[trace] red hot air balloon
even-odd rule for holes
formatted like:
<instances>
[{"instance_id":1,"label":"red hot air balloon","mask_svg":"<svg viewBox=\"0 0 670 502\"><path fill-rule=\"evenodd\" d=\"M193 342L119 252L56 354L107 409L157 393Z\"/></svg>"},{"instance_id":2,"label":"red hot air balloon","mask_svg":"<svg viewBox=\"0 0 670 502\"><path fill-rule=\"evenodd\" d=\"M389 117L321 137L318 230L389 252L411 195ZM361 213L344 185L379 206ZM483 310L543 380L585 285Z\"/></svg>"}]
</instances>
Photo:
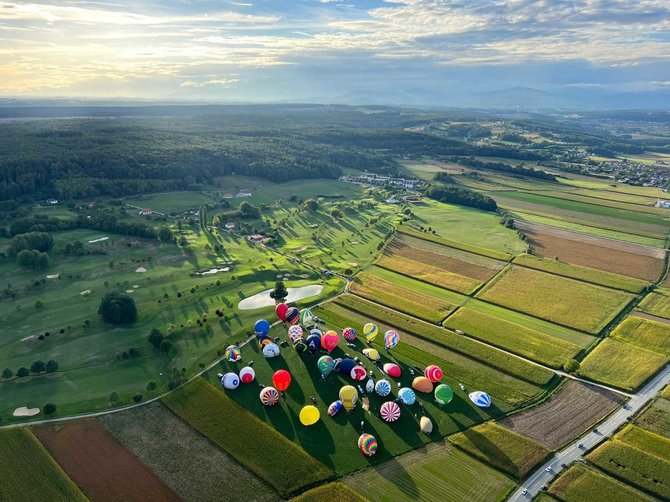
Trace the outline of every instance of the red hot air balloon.
<instances>
[{"instance_id":1,"label":"red hot air balloon","mask_svg":"<svg viewBox=\"0 0 670 502\"><path fill-rule=\"evenodd\" d=\"M334 331L330 330L323 334L321 338L321 347L329 352L330 352L336 348L339 342L339 335Z\"/></svg>"},{"instance_id":2,"label":"red hot air balloon","mask_svg":"<svg viewBox=\"0 0 670 502\"><path fill-rule=\"evenodd\" d=\"M272 379L274 386L278 391L283 392L290 386L292 378L290 373L287 370L281 369L276 371L273 375Z\"/></svg>"},{"instance_id":3,"label":"red hot air balloon","mask_svg":"<svg viewBox=\"0 0 670 502\"><path fill-rule=\"evenodd\" d=\"M281 321L285 321L286 313L288 310L288 306L284 303L279 303L275 308L275 312L277 316Z\"/></svg>"},{"instance_id":4,"label":"red hot air balloon","mask_svg":"<svg viewBox=\"0 0 670 502\"><path fill-rule=\"evenodd\" d=\"M297 307L291 307L289 308L288 308L284 316L284 321L293 324L297 323L299 321L300 313Z\"/></svg>"}]
</instances>

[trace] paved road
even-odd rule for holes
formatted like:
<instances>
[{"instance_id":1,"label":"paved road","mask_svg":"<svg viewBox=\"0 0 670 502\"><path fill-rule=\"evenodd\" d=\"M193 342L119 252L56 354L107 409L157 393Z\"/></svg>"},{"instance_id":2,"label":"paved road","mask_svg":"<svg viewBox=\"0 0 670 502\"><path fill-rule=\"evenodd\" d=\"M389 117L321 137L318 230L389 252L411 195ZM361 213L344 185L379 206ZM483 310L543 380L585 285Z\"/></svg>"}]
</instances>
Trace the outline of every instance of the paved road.
<instances>
[{"instance_id":1,"label":"paved road","mask_svg":"<svg viewBox=\"0 0 670 502\"><path fill-rule=\"evenodd\" d=\"M660 372L636 394L621 408L603 421L597 428L598 432L589 432L556 454L529 477L527 481L510 496L508 502L526 502L536 496L538 492L563 470L562 464L568 465L573 462L580 459L586 452L592 449L610 436L633 415L654 398L659 391L670 382L670 365L668 365ZM528 493L523 494L525 488ZM582 448L578 447L582 443Z\"/></svg>"}]
</instances>

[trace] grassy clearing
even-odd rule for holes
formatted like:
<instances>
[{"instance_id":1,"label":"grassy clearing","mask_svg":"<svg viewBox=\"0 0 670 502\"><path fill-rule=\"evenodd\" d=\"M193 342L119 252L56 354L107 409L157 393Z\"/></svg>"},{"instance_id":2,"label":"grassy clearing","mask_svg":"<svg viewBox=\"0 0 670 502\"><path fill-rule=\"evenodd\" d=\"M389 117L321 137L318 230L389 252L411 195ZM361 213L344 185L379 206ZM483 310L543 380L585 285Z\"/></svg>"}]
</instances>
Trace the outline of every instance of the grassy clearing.
<instances>
[{"instance_id":1,"label":"grassy clearing","mask_svg":"<svg viewBox=\"0 0 670 502\"><path fill-rule=\"evenodd\" d=\"M615 437L616 440L643 451L649 454L657 457L666 462L670 462L670 439L636 426L634 425L628 425L620 432Z\"/></svg>"},{"instance_id":2,"label":"grassy clearing","mask_svg":"<svg viewBox=\"0 0 670 502\"><path fill-rule=\"evenodd\" d=\"M584 348L570 342L477 312L468 308L462 307L447 319L444 324L450 329L463 331L467 336L472 337L551 367L558 368L568 359L572 358Z\"/></svg>"},{"instance_id":3,"label":"grassy clearing","mask_svg":"<svg viewBox=\"0 0 670 502\"><path fill-rule=\"evenodd\" d=\"M219 199L215 196L193 191L194 192L170 192L147 195L138 195L125 198L126 204L143 208L149 208L154 211L165 214L174 215L181 213L189 209L197 208L208 203L218 203Z\"/></svg>"},{"instance_id":4,"label":"grassy clearing","mask_svg":"<svg viewBox=\"0 0 670 502\"><path fill-rule=\"evenodd\" d=\"M612 332L610 336L615 339L669 356L670 356L670 325L637 317L628 317Z\"/></svg>"},{"instance_id":5,"label":"grassy clearing","mask_svg":"<svg viewBox=\"0 0 670 502\"><path fill-rule=\"evenodd\" d=\"M654 494L665 500L670 499L670 462L665 461L660 458L616 440L612 440L603 444L587 456L588 460L610 475L625 482Z\"/></svg>"},{"instance_id":6,"label":"grassy clearing","mask_svg":"<svg viewBox=\"0 0 670 502\"><path fill-rule=\"evenodd\" d=\"M566 470L549 488L549 494L565 502L582 502L586 501L593 502L652 502L654 499L637 490L580 463L575 463Z\"/></svg>"},{"instance_id":7,"label":"grassy clearing","mask_svg":"<svg viewBox=\"0 0 670 502\"><path fill-rule=\"evenodd\" d=\"M345 483L371 500L382 502L395 502L399 500L419 500L427 502L459 502L464 500L493 502L504 500L513 489L514 483L506 476L476 459L443 442L440 442L388 461L374 469L368 469L346 479Z\"/></svg>"},{"instance_id":8,"label":"grassy clearing","mask_svg":"<svg viewBox=\"0 0 670 502\"><path fill-rule=\"evenodd\" d=\"M2 473L2 482L0 482L0 500L44 500L70 502L68 501L84 501L88 500L85 496L66 474L27 428L21 428L0 431L0 469Z\"/></svg>"},{"instance_id":9,"label":"grassy clearing","mask_svg":"<svg viewBox=\"0 0 670 502\"><path fill-rule=\"evenodd\" d=\"M498 260L508 261L512 259L515 254L498 252L482 247L467 244L462 242L456 241L425 232L423 232L415 228L404 226L396 228L398 232L412 237L421 239L438 244L449 247ZM525 251L525 249L521 249L520 252Z\"/></svg>"},{"instance_id":10,"label":"grassy clearing","mask_svg":"<svg viewBox=\"0 0 670 502\"><path fill-rule=\"evenodd\" d=\"M514 260L514 264L523 266L537 270L548 272L566 277L593 283L611 288L624 290L633 293L639 293L649 284L645 281L641 280L585 267L569 264L554 260L524 254L517 256Z\"/></svg>"},{"instance_id":11,"label":"grassy clearing","mask_svg":"<svg viewBox=\"0 0 670 502\"><path fill-rule=\"evenodd\" d=\"M493 422L488 422L449 437L449 441L460 448L517 479L523 478L550 454L550 450L536 442L515 433Z\"/></svg>"},{"instance_id":12,"label":"grassy clearing","mask_svg":"<svg viewBox=\"0 0 670 502\"><path fill-rule=\"evenodd\" d=\"M602 383L626 390L634 391L659 370L668 362L668 357L610 338L606 338L585 358L578 371L579 375Z\"/></svg>"},{"instance_id":13,"label":"grassy clearing","mask_svg":"<svg viewBox=\"0 0 670 502\"><path fill-rule=\"evenodd\" d=\"M338 502L364 502L368 500L354 491L346 485L341 483L330 483L310 490L297 497L290 499L294 502L321 502L324 500L334 500Z\"/></svg>"},{"instance_id":14,"label":"grassy clearing","mask_svg":"<svg viewBox=\"0 0 670 502\"><path fill-rule=\"evenodd\" d=\"M670 439L670 401L663 398L658 398L640 415L636 418L635 423L641 427L650 431L664 436Z\"/></svg>"},{"instance_id":15,"label":"grassy clearing","mask_svg":"<svg viewBox=\"0 0 670 502\"><path fill-rule=\"evenodd\" d=\"M512 266L487 285L476 297L554 322L592 333L598 333L634 298L631 294L594 285L521 267Z\"/></svg>"},{"instance_id":16,"label":"grassy clearing","mask_svg":"<svg viewBox=\"0 0 670 502\"><path fill-rule=\"evenodd\" d=\"M549 382L553 376L552 372L520 360L510 358L505 354L468 338L443 328L426 323L396 312L386 310L382 307L352 295L342 295L335 300L335 304L379 322L391 325L395 328L424 340L456 352L509 374L539 385L543 385Z\"/></svg>"},{"instance_id":17,"label":"grassy clearing","mask_svg":"<svg viewBox=\"0 0 670 502\"><path fill-rule=\"evenodd\" d=\"M218 391L202 379L197 379L163 398L163 402L174 412L245 466L284 495L289 494L303 487L325 480L332 475L331 471L267 424L258 419L223 393Z\"/></svg>"},{"instance_id":18,"label":"grassy clearing","mask_svg":"<svg viewBox=\"0 0 670 502\"><path fill-rule=\"evenodd\" d=\"M642 302L638 305L638 309L649 314L665 318L670 320L670 290L663 288L658 288L645 297Z\"/></svg>"}]
</instances>

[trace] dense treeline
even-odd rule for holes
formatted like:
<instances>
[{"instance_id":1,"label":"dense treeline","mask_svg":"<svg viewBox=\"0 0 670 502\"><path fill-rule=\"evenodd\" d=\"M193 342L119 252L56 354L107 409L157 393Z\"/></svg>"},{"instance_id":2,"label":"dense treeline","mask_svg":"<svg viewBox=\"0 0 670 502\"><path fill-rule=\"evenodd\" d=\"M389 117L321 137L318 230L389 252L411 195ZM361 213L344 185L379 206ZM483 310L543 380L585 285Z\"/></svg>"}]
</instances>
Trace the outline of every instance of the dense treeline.
<instances>
[{"instance_id":1,"label":"dense treeline","mask_svg":"<svg viewBox=\"0 0 670 502\"><path fill-rule=\"evenodd\" d=\"M62 219L54 217L35 216L17 219L11 225L8 233L12 236L21 237L21 234L37 232L38 233L60 231L81 228L93 229L116 234L149 238L157 238L157 232L152 226L139 222L129 222L119 221L116 216L100 211L87 216L81 215L74 219Z\"/></svg>"},{"instance_id":2,"label":"dense treeline","mask_svg":"<svg viewBox=\"0 0 670 502\"><path fill-rule=\"evenodd\" d=\"M36 250L42 252L48 252L53 246L53 238L49 233L43 232L30 232L28 233L15 235L10 242L9 251L11 255L15 255L24 250Z\"/></svg>"},{"instance_id":3,"label":"dense treeline","mask_svg":"<svg viewBox=\"0 0 670 502\"><path fill-rule=\"evenodd\" d=\"M448 203L457 204L489 211L497 211L497 204L495 200L483 194L469 189L457 187L441 185L432 185L426 191L426 195L431 198L438 201Z\"/></svg>"},{"instance_id":4,"label":"dense treeline","mask_svg":"<svg viewBox=\"0 0 670 502\"><path fill-rule=\"evenodd\" d=\"M477 160L473 158L462 158L456 157L451 160L465 166L476 168L508 173L550 181L555 181L556 177L552 174L545 171L523 166L514 166L499 162L486 162Z\"/></svg>"}]
</instances>

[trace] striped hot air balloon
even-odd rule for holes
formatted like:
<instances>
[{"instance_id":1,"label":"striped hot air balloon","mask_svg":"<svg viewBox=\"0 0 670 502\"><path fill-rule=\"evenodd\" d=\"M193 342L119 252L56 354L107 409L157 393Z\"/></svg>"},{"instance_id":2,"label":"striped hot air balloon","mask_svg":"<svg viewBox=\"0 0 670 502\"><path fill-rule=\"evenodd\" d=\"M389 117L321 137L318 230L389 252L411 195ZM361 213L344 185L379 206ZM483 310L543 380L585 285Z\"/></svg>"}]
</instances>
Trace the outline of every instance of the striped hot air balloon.
<instances>
[{"instance_id":1,"label":"striped hot air balloon","mask_svg":"<svg viewBox=\"0 0 670 502\"><path fill-rule=\"evenodd\" d=\"M360 435L358 441L358 445L359 449L365 456L370 457L374 456L378 449L378 443L375 437L368 433L364 433Z\"/></svg>"},{"instance_id":2,"label":"striped hot air balloon","mask_svg":"<svg viewBox=\"0 0 670 502\"><path fill-rule=\"evenodd\" d=\"M363 331L367 344L371 344L376 337L378 333L378 328L376 324L372 323L368 323L364 325Z\"/></svg>"},{"instance_id":3,"label":"striped hot air balloon","mask_svg":"<svg viewBox=\"0 0 670 502\"><path fill-rule=\"evenodd\" d=\"M401 409L397 403L393 401L389 401L384 403L383 403L380 409L380 414L383 420L387 422L393 422L397 421L400 417L401 413Z\"/></svg>"},{"instance_id":4,"label":"striped hot air balloon","mask_svg":"<svg viewBox=\"0 0 670 502\"><path fill-rule=\"evenodd\" d=\"M470 400L477 406L481 408L486 408L490 407L492 403L490 395L484 392L480 391L475 391L469 394Z\"/></svg>"}]
</instances>

